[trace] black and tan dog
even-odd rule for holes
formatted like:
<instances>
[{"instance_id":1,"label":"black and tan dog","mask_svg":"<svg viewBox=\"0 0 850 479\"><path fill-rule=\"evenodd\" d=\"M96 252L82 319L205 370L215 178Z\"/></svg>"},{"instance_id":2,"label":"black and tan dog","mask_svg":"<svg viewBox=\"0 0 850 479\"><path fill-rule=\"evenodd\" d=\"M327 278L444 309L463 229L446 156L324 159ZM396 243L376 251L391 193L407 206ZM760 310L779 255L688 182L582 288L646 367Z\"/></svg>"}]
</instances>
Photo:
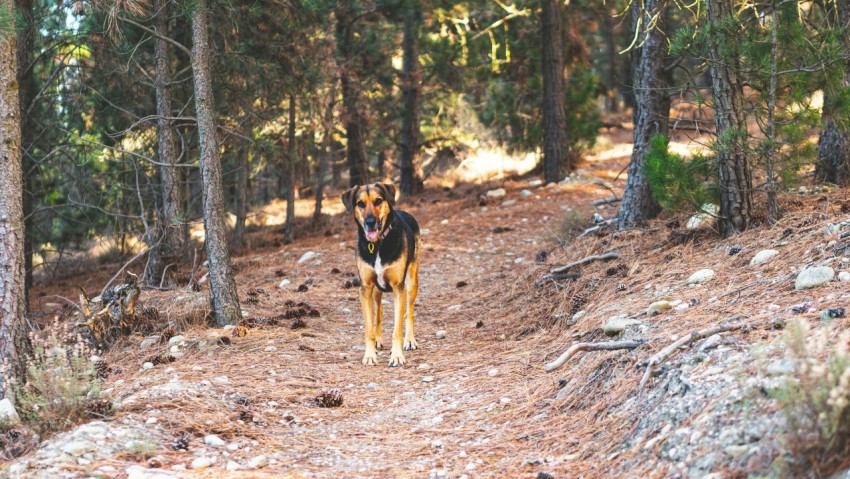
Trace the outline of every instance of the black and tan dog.
<instances>
[{"instance_id":1,"label":"black and tan dog","mask_svg":"<svg viewBox=\"0 0 850 479\"><path fill-rule=\"evenodd\" d=\"M352 214L358 227L358 240L356 250L357 266L361 282L360 297L365 327L365 353L362 361L363 365L375 365L377 361L377 349L382 347L382 293L393 292L395 318L389 367L402 366L405 360L403 351L417 349L414 333L414 305L418 290L418 273L421 255L421 242L418 222L408 213L395 209L395 187L390 184L375 183L371 185L357 186L343 193L342 197L347 213ZM402 337L402 324L406 326Z\"/></svg>"}]
</instances>

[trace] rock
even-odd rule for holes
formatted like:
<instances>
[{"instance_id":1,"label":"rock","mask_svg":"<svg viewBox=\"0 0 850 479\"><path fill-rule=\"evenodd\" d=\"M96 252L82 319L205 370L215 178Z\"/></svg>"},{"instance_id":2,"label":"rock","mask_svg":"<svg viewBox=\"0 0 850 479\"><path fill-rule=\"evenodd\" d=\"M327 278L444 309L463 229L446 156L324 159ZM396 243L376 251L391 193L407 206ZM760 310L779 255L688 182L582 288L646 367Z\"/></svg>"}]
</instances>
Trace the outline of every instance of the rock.
<instances>
[{"instance_id":1,"label":"rock","mask_svg":"<svg viewBox=\"0 0 850 479\"><path fill-rule=\"evenodd\" d=\"M177 335L169 339L168 344L171 345L178 345L182 342L185 342L185 337L181 335Z\"/></svg>"},{"instance_id":2,"label":"rock","mask_svg":"<svg viewBox=\"0 0 850 479\"><path fill-rule=\"evenodd\" d=\"M519 196L522 198L525 198L530 197L534 194L532 192L526 189L524 189L519 192Z\"/></svg>"},{"instance_id":3,"label":"rock","mask_svg":"<svg viewBox=\"0 0 850 479\"><path fill-rule=\"evenodd\" d=\"M151 362L144 362L141 368L144 371L154 368L154 364Z\"/></svg>"},{"instance_id":4,"label":"rock","mask_svg":"<svg viewBox=\"0 0 850 479\"><path fill-rule=\"evenodd\" d=\"M719 213L719 206L709 203L701 205L701 212L694 215L689 219L686 225L686 230L694 230L713 225L716 221L717 214Z\"/></svg>"},{"instance_id":5,"label":"rock","mask_svg":"<svg viewBox=\"0 0 850 479\"><path fill-rule=\"evenodd\" d=\"M206 457L198 457L192 461L189 467L191 469L202 469L210 467L214 463L213 459Z\"/></svg>"},{"instance_id":6,"label":"rock","mask_svg":"<svg viewBox=\"0 0 850 479\"><path fill-rule=\"evenodd\" d=\"M543 185L543 181L539 179L533 179L528 181L528 186L532 188L536 188L541 186Z\"/></svg>"},{"instance_id":7,"label":"rock","mask_svg":"<svg viewBox=\"0 0 850 479\"><path fill-rule=\"evenodd\" d=\"M650 315L660 314L661 312L672 309L673 305L669 301L661 300L663 301L658 301L651 304L647 310L647 314Z\"/></svg>"},{"instance_id":8,"label":"rock","mask_svg":"<svg viewBox=\"0 0 850 479\"><path fill-rule=\"evenodd\" d=\"M278 286L279 289L283 289L291 283L292 282L288 279L282 279Z\"/></svg>"},{"instance_id":9,"label":"rock","mask_svg":"<svg viewBox=\"0 0 850 479\"><path fill-rule=\"evenodd\" d=\"M9 398L5 398L0 401L0 423L16 424L20 422L20 418L18 414L14 405Z\"/></svg>"},{"instance_id":10,"label":"rock","mask_svg":"<svg viewBox=\"0 0 850 479\"><path fill-rule=\"evenodd\" d=\"M612 337L618 335L630 326L642 324L639 320L629 318L622 315L610 318L603 327L603 331L606 336Z\"/></svg>"},{"instance_id":11,"label":"rock","mask_svg":"<svg viewBox=\"0 0 850 479\"><path fill-rule=\"evenodd\" d=\"M81 456L88 452L94 451L98 448L95 444L87 441L79 440L81 441L72 441L65 444L61 447L62 452L69 454L73 456Z\"/></svg>"},{"instance_id":12,"label":"rock","mask_svg":"<svg viewBox=\"0 0 850 479\"><path fill-rule=\"evenodd\" d=\"M721 340L721 336L719 334L715 334L704 340L698 349L698 352L702 352L710 350L715 348L719 346Z\"/></svg>"},{"instance_id":13,"label":"rock","mask_svg":"<svg viewBox=\"0 0 850 479\"><path fill-rule=\"evenodd\" d=\"M371 390L377 389L379 387L377 383L371 382L366 385L366 389Z\"/></svg>"},{"instance_id":14,"label":"rock","mask_svg":"<svg viewBox=\"0 0 850 479\"><path fill-rule=\"evenodd\" d=\"M797 277L795 283L795 290L801 290L813 288L830 281L834 278L835 274L834 270L829 267L822 266L818 267L807 268L801 271Z\"/></svg>"},{"instance_id":15,"label":"rock","mask_svg":"<svg viewBox=\"0 0 850 479\"><path fill-rule=\"evenodd\" d=\"M845 317L846 313L845 308L841 307L835 308L830 308L821 312L820 314L820 318L826 321L839 318Z\"/></svg>"},{"instance_id":16,"label":"rock","mask_svg":"<svg viewBox=\"0 0 850 479\"><path fill-rule=\"evenodd\" d=\"M447 225L449 224L449 220L448 219L444 219L439 223L442 225Z\"/></svg>"},{"instance_id":17,"label":"rock","mask_svg":"<svg viewBox=\"0 0 850 479\"><path fill-rule=\"evenodd\" d=\"M585 310L581 310L572 315L571 320L572 323L576 323L578 321L586 315L586 311Z\"/></svg>"},{"instance_id":18,"label":"rock","mask_svg":"<svg viewBox=\"0 0 850 479\"><path fill-rule=\"evenodd\" d=\"M424 382L428 383L433 382L435 378L434 377L429 375L430 376L425 376L422 378L422 382Z\"/></svg>"},{"instance_id":19,"label":"rock","mask_svg":"<svg viewBox=\"0 0 850 479\"><path fill-rule=\"evenodd\" d=\"M505 196L506 196L506 190L503 188L500 188L496 189L487 191L486 196L488 198L501 198Z\"/></svg>"},{"instance_id":20,"label":"rock","mask_svg":"<svg viewBox=\"0 0 850 479\"><path fill-rule=\"evenodd\" d=\"M780 358L770 362L767 367L767 371L768 375L776 376L785 375L793 373L795 369L793 361L789 358Z\"/></svg>"},{"instance_id":21,"label":"rock","mask_svg":"<svg viewBox=\"0 0 850 479\"><path fill-rule=\"evenodd\" d=\"M840 272L838 275L838 279L843 282L850 282L850 272Z\"/></svg>"},{"instance_id":22,"label":"rock","mask_svg":"<svg viewBox=\"0 0 850 479\"><path fill-rule=\"evenodd\" d=\"M499 373L499 371L498 370L494 368L495 369L490 369L488 372L488 376L493 377L498 375Z\"/></svg>"},{"instance_id":23,"label":"rock","mask_svg":"<svg viewBox=\"0 0 850 479\"><path fill-rule=\"evenodd\" d=\"M255 457L248 461L249 462L245 465L249 468L253 469L257 469L265 467L269 464L269 460L267 456L264 455L260 455Z\"/></svg>"},{"instance_id":24,"label":"rock","mask_svg":"<svg viewBox=\"0 0 850 479\"><path fill-rule=\"evenodd\" d=\"M509 199L504 201L501 203L501 206L511 206L517 203L517 200L513 199Z\"/></svg>"},{"instance_id":25,"label":"rock","mask_svg":"<svg viewBox=\"0 0 850 479\"><path fill-rule=\"evenodd\" d=\"M265 352L273 352L277 351L277 349L276 347L272 345L273 346L268 346L265 348L264 349Z\"/></svg>"},{"instance_id":26,"label":"rock","mask_svg":"<svg viewBox=\"0 0 850 479\"><path fill-rule=\"evenodd\" d=\"M447 334L447 332L448 331L440 329L442 330L437 330L435 334L437 338L438 339L442 339L446 338Z\"/></svg>"},{"instance_id":27,"label":"rock","mask_svg":"<svg viewBox=\"0 0 850 479\"><path fill-rule=\"evenodd\" d=\"M771 260L780 253L776 250L771 249L767 249L758 252L750 261L750 265L756 265L765 263Z\"/></svg>"},{"instance_id":28,"label":"rock","mask_svg":"<svg viewBox=\"0 0 850 479\"><path fill-rule=\"evenodd\" d=\"M223 447L226 445L225 441L216 435L208 435L204 437L204 443L211 447Z\"/></svg>"},{"instance_id":29,"label":"rock","mask_svg":"<svg viewBox=\"0 0 850 479\"><path fill-rule=\"evenodd\" d=\"M227 462L225 469L228 471L236 471L242 469L242 466L238 463L232 460Z\"/></svg>"},{"instance_id":30,"label":"rock","mask_svg":"<svg viewBox=\"0 0 850 479\"><path fill-rule=\"evenodd\" d=\"M148 347L158 344L160 341L160 336L156 335L152 336L149 336L142 340L139 346L140 349L145 349Z\"/></svg>"},{"instance_id":31,"label":"rock","mask_svg":"<svg viewBox=\"0 0 850 479\"><path fill-rule=\"evenodd\" d=\"M426 363L421 363L417 368L417 369L426 370L430 368L430 365Z\"/></svg>"},{"instance_id":32,"label":"rock","mask_svg":"<svg viewBox=\"0 0 850 479\"><path fill-rule=\"evenodd\" d=\"M703 269L697 271L690 276L687 281L687 284L702 284L710 280L715 276L715 272L710 269Z\"/></svg>"},{"instance_id":33,"label":"rock","mask_svg":"<svg viewBox=\"0 0 850 479\"><path fill-rule=\"evenodd\" d=\"M297 264L302 264L315 258L320 254L312 251L307 251L297 260Z\"/></svg>"}]
</instances>

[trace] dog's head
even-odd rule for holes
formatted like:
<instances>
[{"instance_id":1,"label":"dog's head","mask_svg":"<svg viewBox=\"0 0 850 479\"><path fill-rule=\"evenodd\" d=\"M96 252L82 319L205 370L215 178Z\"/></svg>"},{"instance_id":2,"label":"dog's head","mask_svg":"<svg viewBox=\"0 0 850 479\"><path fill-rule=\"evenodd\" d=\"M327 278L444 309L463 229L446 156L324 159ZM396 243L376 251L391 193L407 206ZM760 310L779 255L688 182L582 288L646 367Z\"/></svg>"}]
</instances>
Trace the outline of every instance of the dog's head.
<instances>
[{"instance_id":1,"label":"dog's head","mask_svg":"<svg viewBox=\"0 0 850 479\"><path fill-rule=\"evenodd\" d=\"M342 196L342 200L348 214L353 214L354 219L363 230L368 241L373 242L377 241L382 231L389 221L395 201L395 187L391 184L375 183L370 185L356 186L344 192Z\"/></svg>"}]
</instances>

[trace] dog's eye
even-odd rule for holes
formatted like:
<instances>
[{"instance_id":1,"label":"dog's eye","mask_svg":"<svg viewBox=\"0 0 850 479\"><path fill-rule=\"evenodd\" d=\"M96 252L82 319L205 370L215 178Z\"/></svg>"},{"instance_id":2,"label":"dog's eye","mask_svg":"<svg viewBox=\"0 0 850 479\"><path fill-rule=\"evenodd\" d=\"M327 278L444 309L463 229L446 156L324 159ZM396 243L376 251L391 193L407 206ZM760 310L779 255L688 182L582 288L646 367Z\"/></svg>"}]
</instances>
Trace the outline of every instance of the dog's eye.
<instances>
[{"instance_id":1,"label":"dog's eye","mask_svg":"<svg viewBox=\"0 0 850 479\"><path fill-rule=\"evenodd\" d=\"M381 198L376 198L374 201L374 205L377 206L379 206L383 203L383 199Z\"/></svg>"},{"instance_id":2,"label":"dog's eye","mask_svg":"<svg viewBox=\"0 0 850 479\"><path fill-rule=\"evenodd\" d=\"M356 206L359 208L365 208L365 203L361 200L356 203Z\"/></svg>"}]
</instances>

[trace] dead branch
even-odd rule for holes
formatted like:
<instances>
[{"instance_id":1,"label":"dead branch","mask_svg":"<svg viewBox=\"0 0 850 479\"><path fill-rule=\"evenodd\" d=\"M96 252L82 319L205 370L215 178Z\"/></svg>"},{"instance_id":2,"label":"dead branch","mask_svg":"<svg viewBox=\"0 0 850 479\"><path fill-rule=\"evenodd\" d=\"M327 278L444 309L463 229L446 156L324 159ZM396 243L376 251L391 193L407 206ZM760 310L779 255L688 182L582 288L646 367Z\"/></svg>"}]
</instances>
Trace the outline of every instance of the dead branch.
<instances>
[{"instance_id":1,"label":"dead branch","mask_svg":"<svg viewBox=\"0 0 850 479\"><path fill-rule=\"evenodd\" d=\"M550 372L561 367L572 357L581 351L608 351L626 349L634 349L644 344L645 340L639 339L637 340L615 341L610 341L593 343L585 342L574 344L558 358L556 360L545 365L544 370Z\"/></svg>"},{"instance_id":2,"label":"dead branch","mask_svg":"<svg viewBox=\"0 0 850 479\"><path fill-rule=\"evenodd\" d=\"M604 199L596 200L592 202L592 206L599 206L614 203L621 201L622 198L619 197L615 195L609 198Z\"/></svg>"},{"instance_id":3,"label":"dead branch","mask_svg":"<svg viewBox=\"0 0 850 479\"><path fill-rule=\"evenodd\" d=\"M553 274L548 274L543 277L535 282L536 287L541 287L548 282L556 282L560 280L575 280L582 276L580 273L557 273Z\"/></svg>"},{"instance_id":4,"label":"dead branch","mask_svg":"<svg viewBox=\"0 0 850 479\"><path fill-rule=\"evenodd\" d=\"M552 274L562 273L575 267L584 265L596 261L608 261L622 258L618 253L606 253L601 255L593 255L554 269L550 270L551 275Z\"/></svg>"},{"instance_id":5,"label":"dead branch","mask_svg":"<svg viewBox=\"0 0 850 479\"><path fill-rule=\"evenodd\" d=\"M641 396L643 389L655 367L667 359L677 350L698 340L720 333L737 330L744 328L747 324L743 322L736 322L732 323L720 324L705 329L693 332L675 341L651 357L646 362L646 370L640 383L637 396Z\"/></svg>"}]
</instances>

